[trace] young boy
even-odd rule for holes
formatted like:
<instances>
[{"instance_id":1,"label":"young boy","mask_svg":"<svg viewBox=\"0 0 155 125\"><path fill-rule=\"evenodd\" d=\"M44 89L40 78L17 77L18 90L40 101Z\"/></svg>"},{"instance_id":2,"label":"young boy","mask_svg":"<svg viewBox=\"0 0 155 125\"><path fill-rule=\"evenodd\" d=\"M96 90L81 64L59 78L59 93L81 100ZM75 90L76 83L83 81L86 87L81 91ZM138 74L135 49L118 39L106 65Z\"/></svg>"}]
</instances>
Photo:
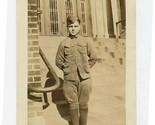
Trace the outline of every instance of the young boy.
<instances>
[{"instance_id":1,"label":"young boy","mask_svg":"<svg viewBox=\"0 0 155 125\"><path fill-rule=\"evenodd\" d=\"M82 36L79 35L80 29L80 22L79 18L71 16L70 15L67 19L67 27L69 32L69 36L64 40L60 43L57 53L56 58L56 66L62 70L64 74L64 78L63 91L66 98L69 104L70 109L70 113L72 125L86 125L87 123L88 109L88 102L92 87L91 79L90 74L90 70L96 62L96 57L90 41L85 40Z\"/></svg>"}]
</instances>

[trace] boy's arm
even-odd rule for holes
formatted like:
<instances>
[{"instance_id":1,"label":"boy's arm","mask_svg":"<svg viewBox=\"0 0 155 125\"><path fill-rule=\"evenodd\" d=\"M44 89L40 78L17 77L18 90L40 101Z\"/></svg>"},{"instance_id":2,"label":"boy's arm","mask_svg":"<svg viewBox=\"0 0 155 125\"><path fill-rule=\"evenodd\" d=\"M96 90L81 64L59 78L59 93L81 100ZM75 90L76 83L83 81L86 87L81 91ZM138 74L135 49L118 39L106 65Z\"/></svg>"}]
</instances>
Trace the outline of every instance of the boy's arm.
<instances>
[{"instance_id":1,"label":"boy's arm","mask_svg":"<svg viewBox=\"0 0 155 125\"><path fill-rule=\"evenodd\" d=\"M95 53L95 50L92 44L92 42L88 42L88 49L89 63L91 69L97 61L97 57Z\"/></svg>"},{"instance_id":2,"label":"boy's arm","mask_svg":"<svg viewBox=\"0 0 155 125\"><path fill-rule=\"evenodd\" d=\"M63 48L62 44L60 44L57 51L55 62L56 66L60 69L63 70L64 58L64 46Z\"/></svg>"}]
</instances>

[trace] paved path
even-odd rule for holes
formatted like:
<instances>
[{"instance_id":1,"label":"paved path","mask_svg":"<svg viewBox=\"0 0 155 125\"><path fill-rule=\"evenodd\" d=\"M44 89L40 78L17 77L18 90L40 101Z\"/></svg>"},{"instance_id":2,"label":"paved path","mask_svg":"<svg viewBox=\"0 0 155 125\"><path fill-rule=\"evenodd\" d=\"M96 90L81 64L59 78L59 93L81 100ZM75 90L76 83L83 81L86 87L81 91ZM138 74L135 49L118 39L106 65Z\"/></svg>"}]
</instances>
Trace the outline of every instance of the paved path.
<instances>
[{"instance_id":1,"label":"paved path","mask_svg":"<svg viewBox=\"0 0 155 125\"><path fill-rule=\"evenodd\" d=\"M95 65L92 70L93 91L89 102L89 110L88 125L125 125L125 75L124 68L121 66L112 67L107 64L100 62ZM49 107L44 110L44 117L46 121L46 125L68 125L66 121L60 117L60 116L57 111L55 104L54 104L50 101L51 102ZM51 100L51 97L49 93L48 99Z\"/></svg>"}]
</instances>

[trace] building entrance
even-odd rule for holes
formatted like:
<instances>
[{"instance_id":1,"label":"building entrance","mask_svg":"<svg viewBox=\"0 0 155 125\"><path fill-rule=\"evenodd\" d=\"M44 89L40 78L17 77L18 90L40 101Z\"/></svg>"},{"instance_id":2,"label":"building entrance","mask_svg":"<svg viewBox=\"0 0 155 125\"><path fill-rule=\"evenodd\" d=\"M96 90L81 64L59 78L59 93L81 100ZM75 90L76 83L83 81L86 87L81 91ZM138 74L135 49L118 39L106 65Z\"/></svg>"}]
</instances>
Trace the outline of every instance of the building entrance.
<instances>
[{"instance_id":1,"label":"building entrance","mask_svg":"<svg viewBox=\"0 0 155 125\"><path fill-rule=\"evenodd\" d=\"M89 0L39 0L38 6L38 10L42 11L41 12L41 16L37 16L39 17L39 24L40 34L45 35L49 35L62 36L67 35L66 22L66 18L70 15L78 16L80 18L81 22L81 35L86 36L92 36L91 19L91 13Z\"/></svg>"}]
</instances>

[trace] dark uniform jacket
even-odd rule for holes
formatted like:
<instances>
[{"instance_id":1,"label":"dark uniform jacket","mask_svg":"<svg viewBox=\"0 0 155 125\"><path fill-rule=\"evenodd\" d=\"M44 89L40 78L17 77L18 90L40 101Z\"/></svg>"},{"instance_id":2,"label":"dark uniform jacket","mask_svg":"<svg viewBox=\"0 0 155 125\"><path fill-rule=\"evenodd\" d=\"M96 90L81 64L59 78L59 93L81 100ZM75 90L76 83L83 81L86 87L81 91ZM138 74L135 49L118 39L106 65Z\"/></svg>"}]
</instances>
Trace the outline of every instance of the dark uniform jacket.
<instances>
[{"instance_id":1,"label":"dark uniform jacket","mask_svg":"<svg viewBox=\"0 0 155 125\"><path fill-rule=\"evenodd\" d=\"M96 62L96 56L94 52L94 50L91 43L87 40L83 38L83 37L79 35L77 38L72 38L68 37L60 43L57 53L56 58L56 63L57 67L63 70L64 75L64 79L69 80L73 80L71 81L77 80L77 69L79 73L79 74L83 80L90 77L90 69Z\"/></svg>"}]
</instances>

